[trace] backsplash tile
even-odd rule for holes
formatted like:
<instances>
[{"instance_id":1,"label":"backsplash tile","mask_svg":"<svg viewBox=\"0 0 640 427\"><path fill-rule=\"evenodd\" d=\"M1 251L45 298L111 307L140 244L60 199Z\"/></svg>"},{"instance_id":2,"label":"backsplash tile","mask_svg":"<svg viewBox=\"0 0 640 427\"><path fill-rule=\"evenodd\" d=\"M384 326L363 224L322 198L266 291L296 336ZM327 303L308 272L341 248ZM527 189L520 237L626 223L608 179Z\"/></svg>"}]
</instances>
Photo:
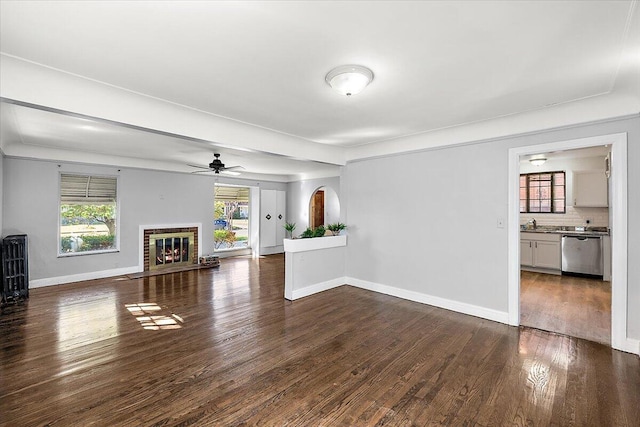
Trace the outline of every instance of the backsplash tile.
<instances>
[{"instance_id":1,"label":"backsplash tile","mask_svg":"<svg viewBox=\"0 0 640 427\"><path fill-rule=\"evenodd\" d=\"M590 220L589 226L594 227L609 227L609 208L591 208L567 206L565 214L554 214L534 213L520 214L520 225L526 224L533 217L536 221L537 225L548 226L586 226L586 219Z\"/></svg>"}]
</instances>

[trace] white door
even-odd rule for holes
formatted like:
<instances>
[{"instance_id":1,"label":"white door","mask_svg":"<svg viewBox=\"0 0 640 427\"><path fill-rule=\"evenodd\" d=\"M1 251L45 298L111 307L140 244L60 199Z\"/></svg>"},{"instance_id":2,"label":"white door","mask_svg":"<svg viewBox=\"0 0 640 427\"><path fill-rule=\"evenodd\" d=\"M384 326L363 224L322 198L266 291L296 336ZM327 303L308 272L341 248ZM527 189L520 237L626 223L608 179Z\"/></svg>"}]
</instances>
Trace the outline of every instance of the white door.
<instances>
[{"instance_id":1,"label":"white door","mask_svg":"<svg viewBox=\"0 0 640 427\"><path fill-rule=\"evenodd\" d=\"M286 220L286 191L277 191L276 194L276 245L283 245L283 240L286 234L284 227Z\"/></svg>"},{"instance_id":2,"label":"white door","mask_svg":"<svg viewBox=\"0 0 640 427\"><path fill-rule=\"evenodd\" d=\"M277 199L276 190L262 190L260 198L260 247L272 247L277 245L276 233L277 223Z\"/></svg>"}]
</instances>

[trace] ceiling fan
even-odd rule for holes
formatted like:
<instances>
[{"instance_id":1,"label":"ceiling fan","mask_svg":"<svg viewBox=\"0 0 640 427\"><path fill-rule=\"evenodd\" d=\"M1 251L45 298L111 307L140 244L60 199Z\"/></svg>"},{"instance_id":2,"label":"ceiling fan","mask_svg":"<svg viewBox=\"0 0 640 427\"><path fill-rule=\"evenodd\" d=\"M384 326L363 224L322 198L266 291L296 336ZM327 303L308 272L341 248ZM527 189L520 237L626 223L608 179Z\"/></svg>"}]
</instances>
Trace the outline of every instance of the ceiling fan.
<instances>
[{"instance_id":1,"label":"ceiling fan","mask_svg":"<svg viewBox=\"0 0 640 427\"><path fill-rule=\"evenodd\" d=\"M206 167L196 165L188 164L188 166L199 168L205 170L199 171L195 171L191 173L204 173L213 172L216 174L220 174L220 173L233 175L240 174L240 173L234 170L239 169L245 169L241 166L226 167L224 163L219 159L220 155L219 153L214 153L214 160Z\"/></svg>"}]
</instances>

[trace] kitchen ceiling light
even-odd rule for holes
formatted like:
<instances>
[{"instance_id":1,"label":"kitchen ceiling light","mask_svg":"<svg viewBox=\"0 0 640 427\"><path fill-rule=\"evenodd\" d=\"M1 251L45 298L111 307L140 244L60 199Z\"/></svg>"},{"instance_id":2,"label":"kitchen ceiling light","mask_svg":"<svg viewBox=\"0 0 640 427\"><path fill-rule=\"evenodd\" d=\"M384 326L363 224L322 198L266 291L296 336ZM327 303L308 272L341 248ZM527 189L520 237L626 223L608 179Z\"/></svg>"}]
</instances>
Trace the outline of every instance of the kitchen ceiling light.
<instances>
[{"instance_id":1,"label":"kitchen ceiling light","mask_svg":"<svg viewBox=\"0 0 640 427\"><path fill-rule=\"evenodd\" d=\"M547 159L545 158L534 158L529 160L532 165L536 166L540 166L545 163Z\"/></svg>"},{"instance_id":2,"label":"kitchen ceiling light","mask_svg":"<svg viewBox=\"0 0 640 427\"><path fill-rule=\"evenodd\" d=\"M335 68L328 73L325 78L326 81L333 89L342 94L348 96L354 95L360 93L373 79L373 75L372 71L365 67L357 65L343 65Z\"/></svg>"}]
</instances>

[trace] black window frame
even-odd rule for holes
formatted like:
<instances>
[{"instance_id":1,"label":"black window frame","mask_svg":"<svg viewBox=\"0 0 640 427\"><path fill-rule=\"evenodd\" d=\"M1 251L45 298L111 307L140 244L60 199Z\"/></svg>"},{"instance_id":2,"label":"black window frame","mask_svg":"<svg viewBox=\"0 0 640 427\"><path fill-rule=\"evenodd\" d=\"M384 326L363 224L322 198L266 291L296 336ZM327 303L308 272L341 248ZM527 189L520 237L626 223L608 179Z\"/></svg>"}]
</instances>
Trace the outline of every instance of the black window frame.
<instances>
[{"instance_id":1,"label":"black window frame","mask_svg":"<svg viewBox=\"0 0 640 427\"><path fill-rule=\"evenodd\" d=\"M546 171L544 172L533 172L520 174L520 178L526 177L526 206L525 210L520 209L520 213L545 214L565 214L567 205L566 202L566 192L567 188L566 173L565 171ZM550 211L531 211L530 187L531 179L533 176L539 177L542 175L551 175L550 184L551 195L549 199L538 199L541 200L549 200ZM563 185L554 184L556 175L563 175ZM556 210L556 204L553 202L557 200L563 200L563 210ZM555 197L559 186L564 188L564 197ZM519 182L519 189L523 188ZM523 199L519 198L520 203Z\"/></svg>"}]
</instances>

